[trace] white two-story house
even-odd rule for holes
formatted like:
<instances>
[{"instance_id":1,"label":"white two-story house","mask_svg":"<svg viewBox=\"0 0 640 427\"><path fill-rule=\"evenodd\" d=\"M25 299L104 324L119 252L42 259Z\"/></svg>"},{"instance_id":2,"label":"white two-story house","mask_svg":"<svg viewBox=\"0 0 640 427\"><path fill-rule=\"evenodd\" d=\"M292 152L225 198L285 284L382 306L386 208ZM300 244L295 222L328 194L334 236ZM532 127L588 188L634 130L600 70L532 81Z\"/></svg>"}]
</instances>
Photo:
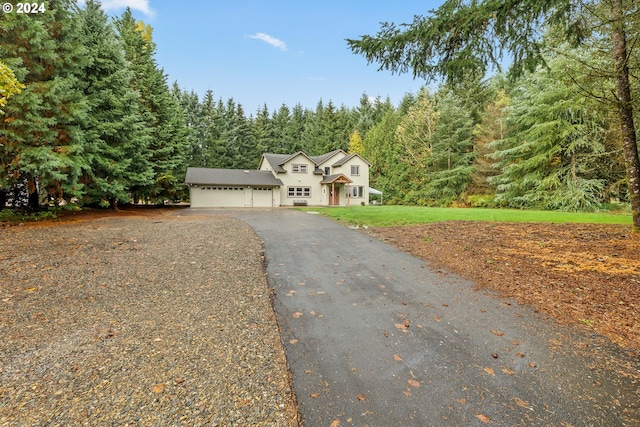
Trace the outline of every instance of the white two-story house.
<instances>
[{"instance_id":1,"label":"white two-story house","mask_svg":"<svg viewBox=\"0 0 640 427\"><path fill-rule=\"evenodd\" d=\"M263 154L258 170L214 169L204 168L188 168L185 181L190 190L191 207L267 207L290 206L344 206L369 203L369 163L358 154L348 154L341 150L336 150L319 156L310 156L302 152L291 154Z\"/></svg>"}]
</instances>

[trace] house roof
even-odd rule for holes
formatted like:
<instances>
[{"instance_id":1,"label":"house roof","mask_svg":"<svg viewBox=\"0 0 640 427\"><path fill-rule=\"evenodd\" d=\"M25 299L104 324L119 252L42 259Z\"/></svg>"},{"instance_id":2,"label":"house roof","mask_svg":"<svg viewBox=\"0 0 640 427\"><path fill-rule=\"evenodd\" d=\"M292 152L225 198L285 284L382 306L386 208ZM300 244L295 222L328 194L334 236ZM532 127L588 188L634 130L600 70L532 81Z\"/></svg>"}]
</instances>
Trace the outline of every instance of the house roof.
<instances>
[{"instance_id":1,"label":"house roof","mask_svg":"<svg viewBox=\"0 0 640 427\"><path fill-rule=\"evenodd\" d=\"M329 159L337 154L343 152L341 153L346 154L343 150L339 149L332 151L319 156L313 156L309 157L317 164L315 165L319 165L323 163Z\"/></svg>"},{"instance_id":2,"label":"house roof","mask_svg":"<svg viewBox=\"0 0 640 427\"><path fill-rule=\"evenodd\" d=\"M268 171L252 170L229 169L194 168L189 166L186 174L185 183L196 185L233 185L252 186L275 187L283 185L282 181L274 177L272 173Z\"/></svg>"},{"instance_id":3,"label":"house roof","mask_svg":"<svg viewBox=\"0 0 640 427\"><path fill-rule=\"evenodd\" d=\"M349 160L357 156L366 162L362 157L357 154L347 154L342 149L338 149L318 156L309 156L301 151L291 154L286 154L264 153L263 157L269 164L274 172L286 172L283 165L298 155L303 155L312 161L316 166L315 174L322 174L323 172L319 169L316 168L341 152L344 156L331 166L340 166Z\"/></svg>"},{"instance_id":4,"label":"house roof","mask_svg":"<svg viewBox=\"0 0 640 427\"><path fill-rule=\"evenodd\" d=\"M263 153L263 157L269 164L274 172L287 172L282 166L291 155L289 154L285 154Z\"/></svg>"},{"instance_id":5,"label":"house roof","mask_svg":"<svg viewBox=\"0 0 640 427\"><path fill-rule=\"evenodd\" d=\"M345 164L347 162L355 157L359 157L359 158L370 166L370 165L363 157L356 153L352 153L352 154L347 155L339 160L333 164L331 165L334 167L341 166Z\"/></svg>"},{"instance_id":6,"label":"house roof","mask_svg":"<svg viewBox=\"0 0 640 427\"><path fill-rule=\"evenodd\" d=\"M299 151L292 154L284 154L264 153L263 156L269 163L271 166L273 171L278 172L287 172L282 166L289 161L299 155L306 157L314 163L316 163L314 159L301 151Z\"/></svg>"},{"instance_id":7,"label":"house roof","mask_svg":"<svg viewBox=\"0 0 640 427\"><path fill-rule=\"evenodd\" d=\"M338 182L341 183L350 183L354 182L345 175L341 173L338 174L329 175L324 177L321 183L322 184L329 184Z\"/></svg>"}]
</instances>

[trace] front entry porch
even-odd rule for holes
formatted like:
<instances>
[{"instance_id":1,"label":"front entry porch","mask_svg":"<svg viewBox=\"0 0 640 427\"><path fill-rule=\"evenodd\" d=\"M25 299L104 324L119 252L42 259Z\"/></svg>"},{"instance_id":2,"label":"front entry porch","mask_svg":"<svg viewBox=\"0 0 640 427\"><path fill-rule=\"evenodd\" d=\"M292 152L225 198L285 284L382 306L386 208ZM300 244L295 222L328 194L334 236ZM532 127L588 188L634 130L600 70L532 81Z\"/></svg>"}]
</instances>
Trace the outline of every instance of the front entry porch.
<instances>
[{"instance_id":1,"label":"front entry porch","mask_svg":"<svg viewBox=\"0 0 640 427\"><path fill-rule=\"evenodd\" d=\"M343 174L338 174L325 176L321 183L323 186L323 194L327 194L328 198L326 200L327 205L332 206L348 205L350 192L349 186L353 181Z\"/></svg>"}]
</instances>

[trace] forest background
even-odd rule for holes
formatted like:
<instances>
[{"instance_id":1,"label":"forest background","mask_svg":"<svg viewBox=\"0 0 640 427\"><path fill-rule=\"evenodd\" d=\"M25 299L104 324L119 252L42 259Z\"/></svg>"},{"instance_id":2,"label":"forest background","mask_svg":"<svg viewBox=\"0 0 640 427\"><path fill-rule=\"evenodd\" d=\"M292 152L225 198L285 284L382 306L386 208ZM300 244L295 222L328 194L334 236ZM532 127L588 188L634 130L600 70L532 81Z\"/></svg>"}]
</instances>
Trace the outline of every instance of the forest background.
<instances>
[{"instance_id":1,"label":"forest background","mask_svg":"<svg viewBox=\"0 0 640 427\"><path fill-rule=\"evenodd\" d=\"M627 204L629 199L617 109L605 100L614 92L614 82L607 70L613 69L613 60L606 42L596 33L578 47L570 47L551 25L545 28L545 64L509 80L497 71L489 78L469 76L453 84L443 84L407 94L396 106L388 99L374 99L363 93L358 106L334 105L331 100L318 100L315 110L296 105L266 106L250 113L232 99L217 99L212 90L202 95L182 90L178 81L171 84L156 59L151 27L134 19L129 9L116 19L108 18L98 2L88 1L82 9L69 0L51 0L41 12L29 15L3 14L0 23L0 210L7 205L37 210L42 203L70 206L112 206L133 201L160 203L187 198L184 179L187 166L255 169L263 152L292 153L301 150L313 156L337 149L359 153L371 163L370 185L383 192L385 203L436 206L502 207L571 210L594 210ZM636 42L630 44L628 65L634 77L640 68ZM637 19L630 19L628 38L637 42L640 29ZM638 80L631 80L633 94L638 94Z\"/></svg>"}]
</instances>

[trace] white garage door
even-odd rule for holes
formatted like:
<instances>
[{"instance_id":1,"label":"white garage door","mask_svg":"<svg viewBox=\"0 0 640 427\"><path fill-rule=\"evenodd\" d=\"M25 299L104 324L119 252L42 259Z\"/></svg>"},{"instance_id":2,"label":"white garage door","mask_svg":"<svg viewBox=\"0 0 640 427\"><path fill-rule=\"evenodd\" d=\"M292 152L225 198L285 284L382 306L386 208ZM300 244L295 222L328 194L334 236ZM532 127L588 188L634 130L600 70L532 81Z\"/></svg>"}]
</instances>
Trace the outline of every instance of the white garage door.
<instances>
[{"instance_id":1,"label":"white garage door","mask_svg":"<svg viewBox=\"0 0 640 427\"><path fill-rule=\"evenodd\" d=\"M252 192L253 196L253 207L273 207L273 195L272 188L260 187L254 187Z\"/></svg>"},{"instance_id":2,"label":"white garage door","mask_svg":"<svg viewBox=\"0 0 640 427\"><path fill-rule=\"evenodd\" d=\"M190 197L191 207L245 207L245 194L244 187L212 187L192 187L191 190Z\"/></svg>"}]
</instances>

